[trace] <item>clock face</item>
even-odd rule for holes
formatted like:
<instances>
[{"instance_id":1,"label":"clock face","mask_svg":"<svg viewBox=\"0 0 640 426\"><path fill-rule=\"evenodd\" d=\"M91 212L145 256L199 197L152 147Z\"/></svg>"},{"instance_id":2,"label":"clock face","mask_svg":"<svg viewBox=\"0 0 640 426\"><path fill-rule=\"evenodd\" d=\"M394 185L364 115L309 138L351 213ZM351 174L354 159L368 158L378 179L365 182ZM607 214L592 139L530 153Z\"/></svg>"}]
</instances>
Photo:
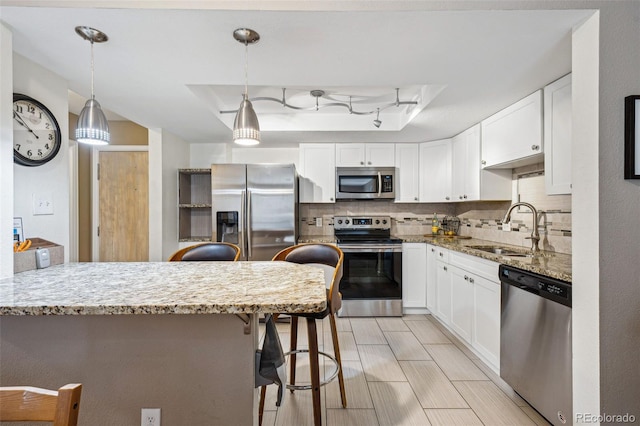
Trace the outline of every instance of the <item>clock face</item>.
<instances>
[{"instance_id":1,"label":"clock face","mask_svg":"<svg viewBox=\"0 0 640 426\"><path fill-rule=\"evenodd\" d=\"M52 113L41 103L34 99L22 94L13 94L13 128L14 162L26 166L38 166L46 163L56 156L61 146L61 135L58 123Z\"/></svg>"}]
</instances>

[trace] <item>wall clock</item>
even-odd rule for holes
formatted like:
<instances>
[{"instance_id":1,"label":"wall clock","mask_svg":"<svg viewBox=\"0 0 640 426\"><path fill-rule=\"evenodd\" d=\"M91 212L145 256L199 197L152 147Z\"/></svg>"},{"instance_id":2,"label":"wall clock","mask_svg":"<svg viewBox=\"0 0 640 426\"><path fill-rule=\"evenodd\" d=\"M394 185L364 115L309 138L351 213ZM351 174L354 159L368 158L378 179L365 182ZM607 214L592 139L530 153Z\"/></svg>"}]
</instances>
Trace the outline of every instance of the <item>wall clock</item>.
<instances>
[{"instance_id":1,"label":"wall clock","mask_svg":"<svg viewBox=\"0 0 640 426\"><path fill-rule=\"evenodd\" d=\"M51 160L58 154L61 144L61 132L57 121L49 109L37 100L23 94L13 93L13 126L14 162L24 166L40 166Z\"/></svg>"}]
</instances>

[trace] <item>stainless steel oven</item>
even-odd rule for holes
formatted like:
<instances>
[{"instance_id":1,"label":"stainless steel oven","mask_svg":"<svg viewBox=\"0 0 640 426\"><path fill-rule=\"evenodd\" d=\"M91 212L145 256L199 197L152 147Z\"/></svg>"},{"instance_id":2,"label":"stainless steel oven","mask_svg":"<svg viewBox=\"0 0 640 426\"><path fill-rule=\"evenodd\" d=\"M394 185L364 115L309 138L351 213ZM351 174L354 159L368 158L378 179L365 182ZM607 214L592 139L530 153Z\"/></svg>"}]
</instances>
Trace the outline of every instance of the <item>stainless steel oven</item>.
<instances>
[{"instance_id":1,"label":"stainless steel oven","mask_svg":"<svg viewBox=\"0 0 640 426\"><path fill-rule=\"evenodd\" d=\"M336 170L336 199L395 199L395 168L355 167L354 168L338 167Z\"/></svg>"},{"instance_id":2,"label":"stainless steel oven","mask_svg":"<svg viewBox=\"0 0 640 426\"><path fill-rule=\"evenodd\" d=\"M340 291L342 295L342 307L338 316L351 317L374 316L402 316L402 241L390 237L390 217L335 217L334 222L335 234L338 241L338 247L344 252L343 275L340 285Z\"/></svg>"}]
</instances>

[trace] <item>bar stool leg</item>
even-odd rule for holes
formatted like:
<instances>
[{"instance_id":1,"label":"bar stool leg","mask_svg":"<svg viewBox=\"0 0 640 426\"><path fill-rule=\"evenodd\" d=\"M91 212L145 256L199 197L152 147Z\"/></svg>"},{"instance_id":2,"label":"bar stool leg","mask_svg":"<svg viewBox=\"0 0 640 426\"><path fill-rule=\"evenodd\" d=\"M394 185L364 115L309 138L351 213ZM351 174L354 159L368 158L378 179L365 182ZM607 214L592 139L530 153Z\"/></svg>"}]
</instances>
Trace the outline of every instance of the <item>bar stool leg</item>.
<instances>
[{"instance_id":1,"label":"bar stool leg","mask_svg":"<svg viewBox=\"0 0 640 426\"><path fill-rule=\"evenodd\" d=\"M290 319L291 323L290 338L290 351L292 351L289 357L290 369L290 384L295 386L296 370L296 353L293 351L297 350L298 319L299 318L295 316L291 316ZM290 389L290 392L293 393L295 389Z\"/></svg>"},{"instance_id":2,"label":"bar stool leg","mask_svg":"<svg viewBox=\"0 0 640 426\"><path fill-rule=\"evenodd\" d=\"M306 318L307 323L309 350L309 358L313 403L314 425L317 426L321 426L321 406L320 383L319 361L318 346L316 323L314 318Z\"/></svg>"},{"instance_id":3,"label":"bar stool leg","mask_svg":"<svg viewBox=\"0 0 640 426\"><path fill-rule=\"evenodd\" d=\"M261 386L259 405L259 421L258 426L262 426L264 408L266 396L266 392L267 388L266 385Z\"/></svg>"},{"instance_id":4,"label":"bar stool leg","mask_svg":"<svg viewBox=\"0 0 640 426\"><path fill-rule=\"evenodd\" d=\"M339 346L338 336L336 322L335 313L330 313L330 322L333 345L334 350L334 354L338 363L338 369L339 367L338 376L339 384L341 396L341 400L343 408L347 408L347 404L345 388L341 358Z\"/></svg>"}]
</instances>

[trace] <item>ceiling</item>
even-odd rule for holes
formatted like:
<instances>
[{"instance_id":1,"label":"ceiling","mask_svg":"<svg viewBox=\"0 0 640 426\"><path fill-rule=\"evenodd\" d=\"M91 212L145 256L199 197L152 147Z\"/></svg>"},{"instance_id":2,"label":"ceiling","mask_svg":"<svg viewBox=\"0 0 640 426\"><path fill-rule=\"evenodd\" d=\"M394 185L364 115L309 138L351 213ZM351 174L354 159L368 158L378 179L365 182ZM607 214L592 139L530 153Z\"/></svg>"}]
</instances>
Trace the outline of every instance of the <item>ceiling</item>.
<instances>
[{"instance_id":1,"label":"ceiling","mask_svg":"<svg viewBox=\"0 0 640 426\"><path fill-rule=\"evenodd\" d=\"M248 47L248 95L282 98L282 88L287 88L287 101L299 105L316 100L307 93L317 88L336 96L371 97L363 108L375 108L376 102L394 102L396 88L400 88L400 100L417 100L418 106L389 107L380 113L381 128L372 126L376 115L356 116L344 108L328 108L296 114L274 102L253 102L262 127L262 147L294 146L301 142L423 142L452 136L571 71L571 29L588 15L586 10L515 11L265 11L11 7L0 7L0 19L12 29L14 51L66 78L70 90L85 98L90 95L90 44L75 34L74 27L84 24L104 31L109 37L109 42L95 45L95 93L103 108L148 128L164 128L189 143L230 142L233 114L220 114L222 109L236 109L240 103L245 81L245 47L232 38L234 28L249 27L259 32L262 40ZM78 114L83 98L74 97L69 109Z\"/></svg>"}]
</instances>

